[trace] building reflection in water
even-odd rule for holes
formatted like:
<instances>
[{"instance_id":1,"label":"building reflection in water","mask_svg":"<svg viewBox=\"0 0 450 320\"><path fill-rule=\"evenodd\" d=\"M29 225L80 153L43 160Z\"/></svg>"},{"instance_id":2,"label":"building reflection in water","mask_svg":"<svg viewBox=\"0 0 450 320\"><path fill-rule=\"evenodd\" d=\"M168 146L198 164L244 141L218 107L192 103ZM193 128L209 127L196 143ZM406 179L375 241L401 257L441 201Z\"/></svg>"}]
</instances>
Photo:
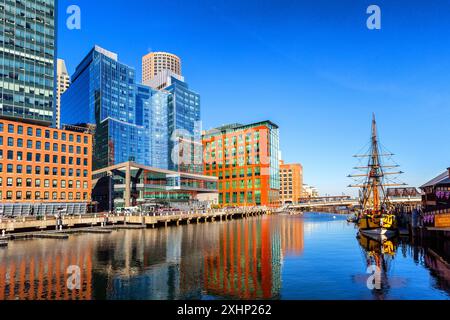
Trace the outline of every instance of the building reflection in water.
<instances>
[{"instance_id":1,"label":"building reflection in water","mask_svg":"<svg viewBox=\"0 0 450 320\"><path fill-rule=\"evenodd\" d=\"M92 263L93 251L91 245L87 243L80 243L79 246L72 246L68 247L64 244L43 240L42 241L12 242L9 246L8 250L0 251L0 300L92 300L92 275L93 261ZM80 289L69 290L67 284L70 274L66 272L71 264L80 267ZM7 256L6 252L17 252L17 254Z\"/></svg>"},{"instance_id":2,"label":"building reflection in water","mask_svg":"<svg viewBox=\"0 0 450 320\"><path fill-rule=\"evenodd\" d=\"M204 261L204 288L209 295L220 296L226 298L253 299L275 299L280 297L281 285L281 268L283 255L300 255L303 250L303 219L285 219L275 222L268 217L256 220L250 220L240 224L226 224L220 231L219 246L206 253Z\"/></svg>"},{"instance_id":3,"label":"building reflection in water","mask_svg":"<svg viewBox=\"0 0 450 320\"><path fill-rule=\"evenodd\" d=\"M7 248L0 251L0 299L40 300L143 299L160 300L183 299L201 299L206 295L225 298L254 299L275 299L280 297L281 285L281 269L283 256L300 255L303 250L303 219L273 219L269 217L262 218L151 230L136 230L120 231L105 235L75 235L64 241L50 240L12 241ZM66 284L70 275L66 272L71 265L80 266L80 290L69 290Z\"/></svg>"}]
</instances>

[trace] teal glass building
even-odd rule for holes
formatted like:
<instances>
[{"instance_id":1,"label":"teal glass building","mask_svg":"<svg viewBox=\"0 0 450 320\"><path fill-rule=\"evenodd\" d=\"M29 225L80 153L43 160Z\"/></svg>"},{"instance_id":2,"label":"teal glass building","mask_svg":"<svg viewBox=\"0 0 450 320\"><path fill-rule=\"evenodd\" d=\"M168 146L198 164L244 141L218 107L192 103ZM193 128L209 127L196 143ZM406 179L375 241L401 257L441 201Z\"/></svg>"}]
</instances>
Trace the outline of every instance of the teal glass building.
<instances>
[{"instance_id":1,"label":"teal glass building","mask_svg":"<svg viewBox=\"0 0 450 320\"><path fill-rule=\"evenodd\" d=\"M55 88L56 38L55 13L56 0L1 0L0 5L0 110L0 117L12 120L19 120L41 125L49 126L53 123Z\"/></svg>"}]
</instances>

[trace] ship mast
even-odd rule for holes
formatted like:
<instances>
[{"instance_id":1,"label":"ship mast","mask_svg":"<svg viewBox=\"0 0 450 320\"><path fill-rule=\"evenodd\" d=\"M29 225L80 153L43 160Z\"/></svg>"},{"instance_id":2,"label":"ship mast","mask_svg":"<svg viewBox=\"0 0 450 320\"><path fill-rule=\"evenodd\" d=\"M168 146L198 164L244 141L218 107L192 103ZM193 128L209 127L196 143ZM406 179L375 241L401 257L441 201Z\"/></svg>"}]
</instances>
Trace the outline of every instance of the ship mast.
<instances>
[{"instance_id":1,"label":"ship mast","mask_svg":"<svg viewBox=\"0 0 450 320\"><path fill-rule=\"evenodd\" d=\"M378 142L377 129L375 114L373 114L372 129L372 148L371 157L369 161L370 174L369 175L369 184L370 182L372 187L373 201L373 211L375 215L381 213L380 193L381 184L381 180L383 177L383 172L381 167Z\"/></svg>"}]
</instances>

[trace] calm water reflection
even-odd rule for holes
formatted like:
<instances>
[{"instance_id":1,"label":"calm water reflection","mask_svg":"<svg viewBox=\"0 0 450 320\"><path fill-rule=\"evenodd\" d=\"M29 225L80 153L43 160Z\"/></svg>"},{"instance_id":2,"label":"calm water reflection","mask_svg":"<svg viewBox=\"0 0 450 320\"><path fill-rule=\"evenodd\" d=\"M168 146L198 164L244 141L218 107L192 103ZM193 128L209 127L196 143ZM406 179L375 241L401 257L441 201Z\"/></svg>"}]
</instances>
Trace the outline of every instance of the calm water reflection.
<instances>
[{"instance_id":1,"label":"calm water reflection","mask_svg":"<svg viewBox=\"0 0 450 320\"><path fill-rule=\"evenodd\" d=\"M304 217L276 216L210 224L175 227L167 229L118 231L108 235L75 235L66 241L44 240L21 241L11 242L8 248L0 249L0 299L245 299L448 299L450 295L450 271L448 263L439 259L435 253L449 250L441 243L431 250L399 240L389 243L380 244L356 238L357 232L353 226L347 224L344 217L311 214ZM78 265L81 270L81 290L67 290L68 275L66 271L69 265ZM380 289L367 289L367 267L371 265L381 265Z\"/></svg>"}]
</instances>

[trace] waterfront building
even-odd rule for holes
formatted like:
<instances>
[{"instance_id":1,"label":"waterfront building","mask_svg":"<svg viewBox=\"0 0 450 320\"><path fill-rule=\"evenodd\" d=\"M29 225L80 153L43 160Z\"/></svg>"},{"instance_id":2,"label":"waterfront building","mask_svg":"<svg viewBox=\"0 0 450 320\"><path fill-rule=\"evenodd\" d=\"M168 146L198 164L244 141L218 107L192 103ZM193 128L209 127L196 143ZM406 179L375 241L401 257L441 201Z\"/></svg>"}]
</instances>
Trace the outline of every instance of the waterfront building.
<instances>
[{"instance_id":1,"label":"waterfront building","mask_svg":"<svg viewBox=\"0 0 450 320\"><path fill-rule=\"evenodd\" d=\"M159 73L167 70L178 76L182 76L181 59L177 56L173 54L165 52L152 52L142 57L142 82L145 83L157 77ZM161 87L155 89L161 89Z\"/></svg>"},{"instance_id":2,"label":"waterfront building","mask_svg":"<svg viewBox=\"0 0 450 320\"><path fill-rule=\"evenodd\" d=\"M93 195L93 199L98 202L100 210L105 210L109 211L115 208L142 206L148 204L173 202L184 203L195 201L201 201L201 196L217 194L217 183L218 179L214 177L188 173L178 172L155 168L131 162L126 162L93 172L93 182L94 188Z\"/></svg>"},{"instance_id":3,"label":"waterfront building","mask_svg":"<svg viewBox=\"0 0 450 320\"><path fill-rule=\"evenodd\" d=\"M94 171L129 161L157 168L201 174L203 171L201 157L200 100L200 95L189 89L188 84L173 77L170 86L162 90L156 90L147 86L135 83L135 73L134 69L118 61L118 55L99 47L95 46L77 68L72 78L72 84L62 97L62 123L74 124L87 123L96 125L94 141Z\"/></svg>"},{"instance_id":4,"label":"waterfront building","mask_svg":"<svg viewBox=\"0 0 450 320\"><path fill-rule=\"evenodd\" d=\"M95 46L78 66L72 77L72 83L68 90L64 93L61 100L63 107L61 114L62 123L77 124L92 124L96 126L94 141L94 153L93 166L94 170L100 169L116 164L129 161L134 161L144 164L151 164L150 147L150 134L149 129L143 126L144 111L136 109L136 94L135 73L134 69L118 61L118 55L99 47Z\"/></svg>"},{"instance_id":5,"label":"waterfront building","mask_svg":"<svg viewBox=\"0 0 450 320\"><path fill-rule=\"evenodd\" d=\"M422 209L425 215L434 217L428 222L433 222L436 227L450 227L450 168L449 169L420 187L423 192L422 199Z\"/></svg>"},{"instance_id":6,"label":"waterfront building","mask_svg":"<svg viewBox=\"0 0 450 320\"><path fill-rule=\"evenodd\" d=\"M20 1L1 1L0 6L2 17L0 24L1 29L0 46L0 76L1 80L0 93L0 118L11 120L19 120L46 126L51 126L53 122L55 87L55 54L56 50L55 31L55 0L22 0Z\"/></svg>"},{"instance_id":7,"label":"waterfront building","mask_svg":"<svg viewBox=\"0 0 450 320\"><path fill-rule=\"evenodd\" d=\"M65 61L61 59L57 59L57 74L56 81L57 79L56 94L56 106L54 118L55 118L55 124L58 129L61 125L60 121L61 105L61 95L69 88L70 84L70 77L66 67Z\"/></svg>"},{"instance_id":8,"label":"waterfront building","mask_svg":"<svg viewBox=\"0 0 450 320\"><path fill-rule=\"evenodd\" d=\"M201 131L200 95L190 89L187 83L172 77L171 85L164 90L170 93L168 104L168 121L169 143L170 156L169 159L169 169L174 171L187 172L199 174L203 174L203 153Z\"/></svg>"},{"instance_id":9,"label":"waterfront building","mask_svg":"<svg viewBox=\"0 0 450 320\"><path fill-rule=\"evenodd\" d=\"M78 131L57 129L25 123L0 120L0 212L5 215L52 214L59 208L65 208L67 213L85 213L91 201L92 136L87 129L78 128Z\"/></svg>"},{"instance_id":10,"label":"waterfront building","mask_svg":"<svg viewBox=\"0 0 450 320\"><path fill-rule=\"evenodd\" d=\"M304 184L302 190L302 194L301 198L304 199L311 198L315 198L319 197L319 192L317 188L306 184Z\"/></svg>"},{"instance_id":11,"label":"waterfront building","mask_svg":"<svg viewBox=\"0 0 450 320\"><path fill-rule=\"evenodd\" d=\"M283 204L287 203L292 204L298 203L301 197L303 190L303 168L301 164L285 164L284 161L280 161L280 203Z\"/></svg>"},{"instance_id":12,"label":"waterfront building","mask_svg":"<svg viewBox=\"0 0 450 320\"><path fill-rule=\"evenodd\" d=\"M204 175L219 177L219 203L223 206L245 206L266 205L275 206L279 205L280 180L279 161L279 127L270 121L265 121L246 125L234 124L225 126L210 130L204 133L203 137L204 159Z\"/></svg>"}]
</instances>

